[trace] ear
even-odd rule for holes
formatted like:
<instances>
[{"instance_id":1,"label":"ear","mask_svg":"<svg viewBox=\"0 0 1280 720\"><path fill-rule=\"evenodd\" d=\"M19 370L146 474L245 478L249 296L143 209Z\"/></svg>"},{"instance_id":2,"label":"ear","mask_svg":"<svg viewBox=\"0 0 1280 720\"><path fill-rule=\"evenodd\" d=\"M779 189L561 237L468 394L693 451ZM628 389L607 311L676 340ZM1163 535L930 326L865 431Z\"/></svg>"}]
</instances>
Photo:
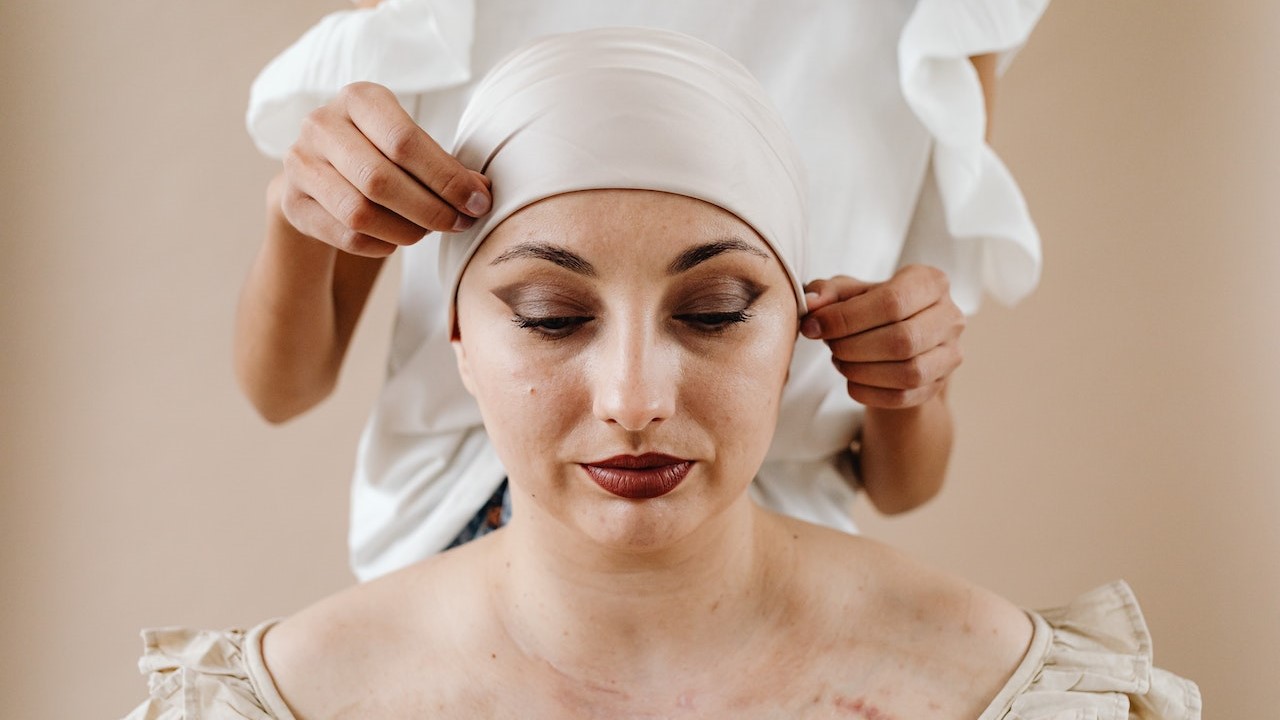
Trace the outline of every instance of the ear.
<instances>
[{"instance_id":1,"label":"ear","mask_svg":"<svg viewBox=\"0 0 1280 720\"><path fill-rule=\"evenodd\" d=\"M471 395L475 398L476 393L473 385L473 381L466 352L461 340L460 335L456 334L451 341L451 345L454 350L458 371L464 386Z\"/></svg>"}]
</instances>

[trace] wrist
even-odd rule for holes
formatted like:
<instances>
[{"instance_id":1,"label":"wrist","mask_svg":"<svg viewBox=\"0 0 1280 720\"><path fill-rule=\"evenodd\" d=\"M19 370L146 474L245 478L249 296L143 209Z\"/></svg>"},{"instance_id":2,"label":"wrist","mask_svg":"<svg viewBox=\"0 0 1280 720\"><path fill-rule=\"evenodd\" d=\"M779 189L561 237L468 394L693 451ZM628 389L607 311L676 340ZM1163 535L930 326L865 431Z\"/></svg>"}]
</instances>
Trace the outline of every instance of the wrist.
<instances>
[{"instance_id":1,"label":"wrist","mask_svg":"<svg viewBox=\"0 0 1280 720\"><path fill-rule=\"evenodd\" d=\"M866 407L859 439L878 443L887 438L903 438L933 435L939 424L949 424L951 412L946 396L946 380L943 386L928 399L917 405L902 408Z\"/></svg>"}]
</instances>

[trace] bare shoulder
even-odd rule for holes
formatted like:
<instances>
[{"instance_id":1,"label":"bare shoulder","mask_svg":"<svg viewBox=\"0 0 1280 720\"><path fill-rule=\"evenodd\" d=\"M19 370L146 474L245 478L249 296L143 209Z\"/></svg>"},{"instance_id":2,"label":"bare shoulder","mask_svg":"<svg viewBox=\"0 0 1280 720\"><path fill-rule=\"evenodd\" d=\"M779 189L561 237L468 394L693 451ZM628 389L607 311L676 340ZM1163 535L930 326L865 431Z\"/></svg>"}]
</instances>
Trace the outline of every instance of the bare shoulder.
<instances>
[{"instance_id":1,"label":"bare shoulder","mask_svg":"<svg viewBox=\"0 0 1280 720\"><path fill-rule=\"evenodd\" d=\"M791 531L803 542L813 583L820 578L829 598L861 598L854 611L843 610L852 621L846 632L853 633L859 646L875 648L877 653L898 658L910 668L911 676L933 686L915 688L922 693L943 694L955 699L967 695L971 716L977 716L1009 679L1026 654L1034 628L1026 612L999 595L953 575L931 567L877 541L799 523Z\"/></svg>"},{"instance_id":2,"label":"bare shoulder","mask_svg":"<svg viewBox=\"0 0 1280 720\"><path fill-rule=\"evenodd\" d=\"M803 539L805 553L813 560L812 567L820 568L827 587L835 586L836 595L856 594L867 599L864 611L896 620L927 621L941 633L955 633L961 637L984 630L988 636L999 638L1021 655L1030 639L1031 623L1025 612L1001 596L954 575L929 566L883 543L861 536L855 536L787 518L794 536Z\"/></svg>"},{"instance_id":3,"label":"bare shoulder","mask_svg":"<svg viewBox=\"0 0 1280 720\"><path fill-rule=\"evenodd\" d=\"M263 640L263 655L272 680L288 705L299 718L327 717L333 708L379 710L387 697L378 690L396 681L408 665L421 668L440 654L431 651L448 640L440 635L445 623L435 621L450 614L453 608L440 605L449 593L433 592L434 580L451 576L456 559L451 554L437 556L400 571L346 589L328 597L283 620L268 631Z\"/></svg>"},{"instance_id":4,"label":"bare shoulder","mask_svg":"<svg viewBox=\"0 0 1280 720\"><path fill-rule=\"evenodd\" d=\"M1015 660L1020 659L1030 642L1032 622L1025 612L1003 597L953 574L945 572L909 557L897 550L876 541L859 539L868 548L867 553L875 557L876 581L881 590L877 595L877 611L899 622L927 622L936 633L934 642L949 641L963 645L963 654L970 654L984 649L999 655L1009 655Z\"/></svg>"}]
</instances>

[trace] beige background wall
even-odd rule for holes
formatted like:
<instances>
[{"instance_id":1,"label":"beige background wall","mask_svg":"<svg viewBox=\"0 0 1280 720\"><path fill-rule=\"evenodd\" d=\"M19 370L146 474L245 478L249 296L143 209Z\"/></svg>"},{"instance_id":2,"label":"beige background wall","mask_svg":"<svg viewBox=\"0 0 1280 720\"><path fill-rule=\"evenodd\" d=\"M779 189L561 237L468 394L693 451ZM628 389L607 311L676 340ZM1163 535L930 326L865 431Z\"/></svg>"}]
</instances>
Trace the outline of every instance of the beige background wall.
<instances>
[{"instance_id":1,"label":"beige background wall","mask_svg":"<svg viewBox=\"0 0 1280 720\"><path fill-rule=\"evenodd\" d=\"M0 552L3 610L0 620L0 716L7 718L116 717L142 698L145 686L134 670L138 627L158 624L235 625L285 613L349 582L344 553L346 486L356 435L379 382L395 283L382 282L336 397L284 429L261 424L234 387L229 360L232 308L259 235L263 186L273 167L253 152L241 122L248 84L259 66L338 0L167 2L160 0L0 2L0 461ZM865 529L1032 606L1056 602L1114 577L1127 577L1145 601L1161 664L1200 681L1211 717L1273 717L1275 647L1280 646L1280 319L1280 131L1280 42L1280 3L1058 0L1001 86L994 142L1021 181L1045 238L1047 264L1041 291L1014 311L989 304L965 334L968 357L953 394L962 435L943 497L916 515L886 520L860 512Z\"/></svg>"}]
</instances>

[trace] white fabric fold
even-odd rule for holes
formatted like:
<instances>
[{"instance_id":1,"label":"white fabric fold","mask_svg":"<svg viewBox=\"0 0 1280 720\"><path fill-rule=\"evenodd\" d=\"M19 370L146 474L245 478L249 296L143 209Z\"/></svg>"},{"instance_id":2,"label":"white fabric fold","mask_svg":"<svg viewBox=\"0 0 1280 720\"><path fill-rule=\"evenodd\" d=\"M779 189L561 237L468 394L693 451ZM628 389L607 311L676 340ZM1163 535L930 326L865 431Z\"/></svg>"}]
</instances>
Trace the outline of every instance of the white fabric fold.
<instances>
[{"instance_id":1,"label":"white fabric fold","mask_svg":"<svg viewBox=\"0 0 1280 720\"><path fill-rule=\"evenodd\" d=\"M377 8L340 11L329 14L265 67L252 84L246 122L250 134L261 153L280 159L297 139L304 120L312 111L334 98L343 86L362 80L387 86L408 110L415 95L466 83L471 77L470 60L475 10L473 0L384 0Z\"/></svg>"},{"instance_id":2,"label":"white fabric fold","mask_svg":"<svg viewBox=\"0 0 1280 720\"><path fill-rule=\"evenodd\" d=\"M1018 302L1038 285L1042 260L1040 240L1016 181L984 139L987 123L982 87L969 57L990 53L1004 53L1006 60L1025 43L1049 0L920 0L903 30L898 48L901 90L907 102L934 140L930 171L941 206L943 225L955 245L945 251L959 296L956 301L968 312L976 310L983 289L1007 305ZM933 225L917 217L917 224Z\"/></svg>"}]
</instances>

